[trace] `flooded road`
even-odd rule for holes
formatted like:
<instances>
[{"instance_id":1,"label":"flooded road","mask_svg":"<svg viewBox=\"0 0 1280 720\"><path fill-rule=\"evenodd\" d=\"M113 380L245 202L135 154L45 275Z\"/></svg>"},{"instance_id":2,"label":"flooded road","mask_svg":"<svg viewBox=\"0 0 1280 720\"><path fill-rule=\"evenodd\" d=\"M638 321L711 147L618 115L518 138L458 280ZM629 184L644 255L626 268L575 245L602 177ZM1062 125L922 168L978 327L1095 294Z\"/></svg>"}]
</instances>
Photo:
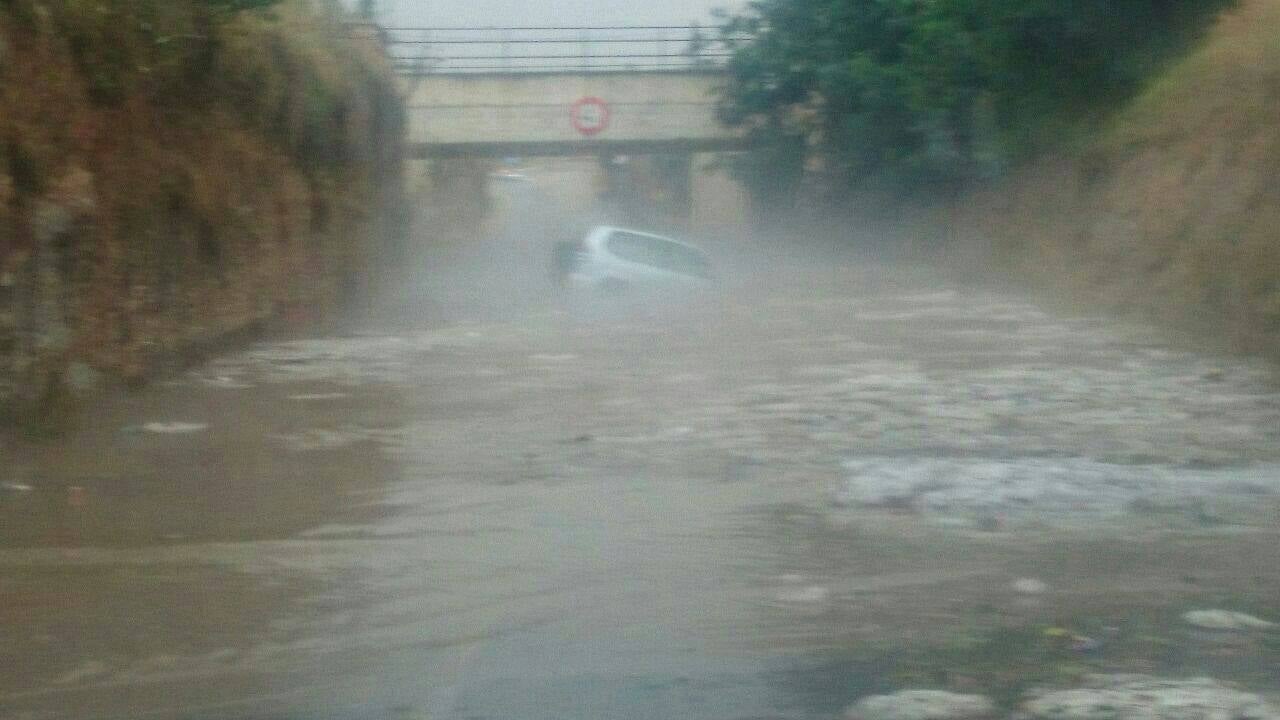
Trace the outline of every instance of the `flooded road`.
<instances>
[{"instance_id":1,"label":"flooded road","mask_svg":"<svg viewBox=\"0 0 1280 720\"><path fill-rule=\"evenodd\" d=\"M729 267L723 287L694 298L600 297L551 293L541 273L567 215L530 187L505 190L507 215L474 244L435 248L416 283L339 332L254 345L116 402L58 446L10 442L0 506L0 718L688 718L834 718L862 694L913 682L998 689L1089 669L1218 675L1266 691L1280 690L1280 645L1274 633L1243 637L1200 634L1177 621L1189 609L1224 606L1280 620L1280 392L1268 367L1172 348L1148 329L1047 311L1013 295L955 285L926 270L875 265L848 254L813 261L727 243L713 247ZM1051 644L1056 627L1108 640L1096 653Z\"/></svg>"}]
</instances>

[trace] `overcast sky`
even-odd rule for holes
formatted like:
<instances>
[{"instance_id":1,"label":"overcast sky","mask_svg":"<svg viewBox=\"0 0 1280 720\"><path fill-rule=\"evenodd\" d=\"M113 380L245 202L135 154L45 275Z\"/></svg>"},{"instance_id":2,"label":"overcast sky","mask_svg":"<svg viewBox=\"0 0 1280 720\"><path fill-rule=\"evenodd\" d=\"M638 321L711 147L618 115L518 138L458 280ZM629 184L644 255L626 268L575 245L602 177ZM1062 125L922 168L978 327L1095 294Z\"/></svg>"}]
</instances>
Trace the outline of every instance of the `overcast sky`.
<instances>
[{"instance_id":1,"label":"overcast sky","mask_svg":"<svg viewBox=\"0 0 1280 720\"><path fill-rule=\"evenodd\" d=\"M695 22L709 25L711 9L718 8L737 9L744 5L746 0L379 0L385 24L394 26L527 26L638 25L680 25Z\"/></svg>"}]
</instances>

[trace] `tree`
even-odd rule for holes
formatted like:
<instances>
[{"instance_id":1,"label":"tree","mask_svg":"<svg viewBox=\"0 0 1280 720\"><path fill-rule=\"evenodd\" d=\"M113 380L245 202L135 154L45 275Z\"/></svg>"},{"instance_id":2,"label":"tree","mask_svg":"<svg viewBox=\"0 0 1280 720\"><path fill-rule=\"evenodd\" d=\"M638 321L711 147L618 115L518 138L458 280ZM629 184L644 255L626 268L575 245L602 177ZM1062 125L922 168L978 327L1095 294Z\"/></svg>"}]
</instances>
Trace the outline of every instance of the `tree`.
<instances>
[{"instance_id":1,"label":"tree","mask_svg":"<svg viewBox=\"0 0 1280 720\"><path fill-rule=\"evenodd\" d=\"M871 182L912 189L949 188L994 174L1008 164L1061 138L1049 131L1095 119L1139 88L1142 82L1186 44L1228 0L802 0L756 0L745 13L724 20L723 37L752 36L750 42L731 44L730 81L721 101L721 118L763 139L807 138L832 175L848 186Z\"/></svg>"}]
</instances>

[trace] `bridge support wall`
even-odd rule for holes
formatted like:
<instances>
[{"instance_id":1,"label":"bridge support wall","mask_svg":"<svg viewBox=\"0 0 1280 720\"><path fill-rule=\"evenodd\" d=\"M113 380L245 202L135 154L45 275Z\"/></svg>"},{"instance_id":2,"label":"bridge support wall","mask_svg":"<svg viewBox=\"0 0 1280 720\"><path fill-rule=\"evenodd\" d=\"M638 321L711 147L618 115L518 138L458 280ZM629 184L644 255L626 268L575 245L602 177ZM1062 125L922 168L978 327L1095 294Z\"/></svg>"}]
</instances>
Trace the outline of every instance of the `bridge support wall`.
<instances>
[{"instance_id":1,"label":"bridge support wall","mask_svg":"<svg viewBox=\"0 0 1280 720\"><path fill-rule=\"evenodd\" d=\"M424 163L492 162L505 157L601 157L632 156L647 168L664 167L668 173L684 165L679 181L668 178L645 190L663 200L650 203L657 214L668 215L694 232L744 228L749 216L746 193L718 160L724 153L744 151L748 146L741 133L719 123L714 108L724 77L723 72L690 70L679 72L542 73L439 74L404 78L409 111L409 138L413 156ZM585 132L573 122L572 106L586 98L597 98L608 107L608 122L594 132ZM574 204L593 204L609 185L603 163L593 181L584 183Z\"/></svg>"},{"instance_id":2,"label":"bridge support wall","mask_svg":"<svg viewBox=\"0 0 1280 720\"><path fill-rule=\"evenodd\" d=\"M578 146L594 143L670 144L731 143L740 141L740 133L719 124L714 110L723 78L722 72L664 72L449 74L408 77L402 81L408 98L409 142L422 153L443 153L452 145L469 154L483 153L483 146L543 144L574 147L558 154L576 154ZM587 98L598 98L607 108L608 119L602 126L574 127L573 105Z\"/></svg>"}]
</instances>

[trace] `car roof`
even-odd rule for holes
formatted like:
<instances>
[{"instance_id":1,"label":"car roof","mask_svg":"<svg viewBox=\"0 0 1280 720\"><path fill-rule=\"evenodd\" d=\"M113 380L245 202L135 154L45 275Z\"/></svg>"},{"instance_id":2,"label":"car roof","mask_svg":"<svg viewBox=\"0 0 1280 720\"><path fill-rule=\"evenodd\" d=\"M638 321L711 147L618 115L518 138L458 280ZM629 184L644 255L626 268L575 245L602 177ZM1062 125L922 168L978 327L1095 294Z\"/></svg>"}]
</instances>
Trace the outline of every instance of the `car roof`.
<instances>
[{"instance_id":1,"label":"car roof","mask_svg":"<svg viewBox=\"0 0 1280 720\"><path fill-rule=\"evenodd\" d=\"M604 225L606 226L598 226L589 233L589 236L597 236L602 239L607 236L615 232L621 232L666 241L685 247L703 254L706 254L702 249L690 243L667 236L645 231L622 227Z\"/></svg>"}]
</instances>

